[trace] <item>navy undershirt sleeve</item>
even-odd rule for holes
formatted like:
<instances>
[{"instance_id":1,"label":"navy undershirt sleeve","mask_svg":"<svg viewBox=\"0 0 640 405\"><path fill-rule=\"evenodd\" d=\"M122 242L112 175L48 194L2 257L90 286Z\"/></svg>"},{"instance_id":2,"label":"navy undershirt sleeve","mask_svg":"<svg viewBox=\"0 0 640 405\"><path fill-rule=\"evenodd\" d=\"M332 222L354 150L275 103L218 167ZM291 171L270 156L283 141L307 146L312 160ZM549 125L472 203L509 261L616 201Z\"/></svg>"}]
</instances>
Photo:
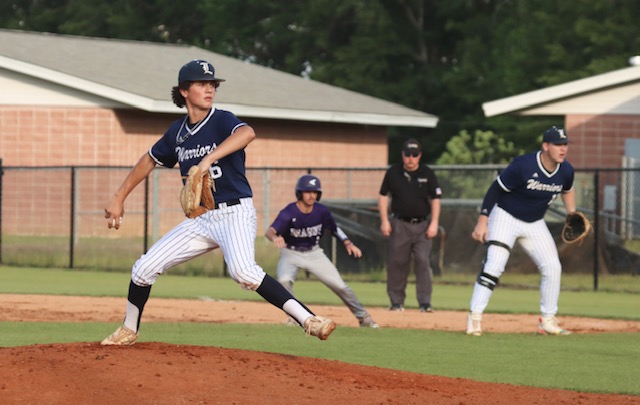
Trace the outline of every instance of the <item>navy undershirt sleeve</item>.
<instances>
[{"instance_id":1,"label":"navy undershirt sleeve","mask_svg":"<svg viewBox=\"0 0 640 405\"><path fill-rule=\"evenodd\" d=\"M505 192L504 191L495 179L494 181L487 191L484 197L481 208L481 215L489 216L492 209L499 199L501 194Z\"/></svg>"}]
</instances>

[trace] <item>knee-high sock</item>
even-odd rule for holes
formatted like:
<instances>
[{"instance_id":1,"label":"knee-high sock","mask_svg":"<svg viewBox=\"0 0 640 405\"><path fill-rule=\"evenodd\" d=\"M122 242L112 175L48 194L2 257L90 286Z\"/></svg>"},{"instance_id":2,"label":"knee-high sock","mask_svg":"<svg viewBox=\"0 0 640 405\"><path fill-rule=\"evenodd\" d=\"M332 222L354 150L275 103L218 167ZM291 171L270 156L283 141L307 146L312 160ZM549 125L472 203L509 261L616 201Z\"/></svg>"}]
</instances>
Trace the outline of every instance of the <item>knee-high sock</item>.
<instances>
[{"instance_id":1,"label":"knee-high sock","mask_svg":"<svg viewBox=\"0 0 640 405\"><path fill-rule=\"evenodd\" d=\"M131 281L129 286L128 299L125 319L123 325L137 333L138 331L143 310L146 303L150 295L151 286L140 287Z\"/></svg>"},{"instance_id":2,"label":"knee-high sock","mask_svg":"<svg viewBox=\"0 0 640 405\"><path fill-rule=\"evenodd\" d=\"M316 314L311 311L302 303L296 299L276 280L267 274L258 288L256 292L273 305L281 309L296 320L301 326L307 318Z\"/></svg>"}]
</instances>

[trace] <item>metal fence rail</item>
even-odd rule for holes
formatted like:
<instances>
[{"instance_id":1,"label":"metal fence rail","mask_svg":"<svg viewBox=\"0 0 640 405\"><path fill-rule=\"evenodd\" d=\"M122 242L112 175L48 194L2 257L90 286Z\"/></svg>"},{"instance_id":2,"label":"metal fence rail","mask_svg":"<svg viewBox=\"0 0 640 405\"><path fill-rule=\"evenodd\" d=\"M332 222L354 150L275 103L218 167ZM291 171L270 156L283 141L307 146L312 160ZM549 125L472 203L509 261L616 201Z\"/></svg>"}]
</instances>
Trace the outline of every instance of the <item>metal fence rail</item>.
<instances>
[{"instance_id":1,"label":"metal fence rail","mask_svg":"<svg viewBox=\"0 0 640 405\"><path fill-rule=\"evenodd\" d=\"M178 169L157 168L126 200L126 224L118 231L108 230L104 218L104 207L131 167L2 167L0 159L0 263L11 265L102 269L112 271L127 271L140 254L183 218L178 199L181 183ZM386 257L386 239L380 235L376 201L386 167L368 168L270 168L248 168L247 176L252 187L258 218L257 259L268 272L274 270L279 252L261 237L281 208L295 199L294 185L301 174L314 173L322 179L324 203L329 206L340 225L363 250L364 258L358 262L349 257L328 238L322 240L322 245L336 262L342 273L363 279L378 280L384 276ZM640 275L640 258L634 251L640 239L640 167L577 169L575 183L577 206L593 220L595 232L580 249L563 246L558 235L564 218L564 209L559 201L550 208L546 220L557 239L565 276L593 274L592 284L586 287L598 289L602 277ZM470 237L484 193L504 165L433 166L444 193L440 235L435 241L432 260L435 274L453 282L474 280L484 255L484 247L472 241ZM535 266L522 251L514 249L506 274L521 275L524 281L514 283L529 286L537 285ZM217 275L224 271L221 255L215 252L180 269L176 273Z\"/></svg>"}]
</instances>

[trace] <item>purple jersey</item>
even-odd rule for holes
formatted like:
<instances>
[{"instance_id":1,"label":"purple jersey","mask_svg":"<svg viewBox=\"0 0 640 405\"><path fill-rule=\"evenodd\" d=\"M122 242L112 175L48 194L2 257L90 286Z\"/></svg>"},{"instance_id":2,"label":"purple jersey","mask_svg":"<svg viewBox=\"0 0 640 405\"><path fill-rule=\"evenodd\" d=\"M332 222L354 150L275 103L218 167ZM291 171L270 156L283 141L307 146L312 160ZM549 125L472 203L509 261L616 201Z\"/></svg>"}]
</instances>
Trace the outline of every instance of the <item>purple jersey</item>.
<instances>
[{"instance_id":1,"label":"purple jersey","mask_svg":"<svg viewBox=\"0 0 640 405\"><path fill-rule=\"evenodd\" d=\"M548 208L560 193L569 191L573 188L574 174L574 169L568 161L559 164L553 172L549 172L543 167L540 156L541 152L539 151L520 156L514 159L510 165L497 177L498 185L506 192L500 196L497 204L516 218L526 222L532 222L543 218Z\"/></svg>"},{"instance_id":2,"label":"purple jersey","mask_svg":"<svg viewBox=\"0 0 640 405\"><path fill-rule=\"evenodd\" d=\"M324 231L330 231L342 241L348 239L344 233L339 229L332 215L327 207L319 203L315 203L312 211L308 214L302 213L294 201L282 209L274 221L271 226L277 233L283 237L288 247L301 250L309 250L319 244L319 241Z\"/></svg>"},{"instance_id":3,"label":"purple jersey","mask_svg":"<svg viewBox=\"0 0 640 405\"><path fill-rule=\"evenodd\" d=\"M157 164L170 168L178 162L183 180L187 175L190 167L199 163L203 157L212 151L238 128L247 124L236 117L233 113L213 108L205 118L193 126L189 125L187 116L172 123L165 133L163 137L154 144L149 151L150 156L154 159ZM241 149L215 162L210 169L211 175L215 182L214 200L220 203L247 197L252 197L252 191L245 175L245 151Z\"/></svg>"}]
</instances>

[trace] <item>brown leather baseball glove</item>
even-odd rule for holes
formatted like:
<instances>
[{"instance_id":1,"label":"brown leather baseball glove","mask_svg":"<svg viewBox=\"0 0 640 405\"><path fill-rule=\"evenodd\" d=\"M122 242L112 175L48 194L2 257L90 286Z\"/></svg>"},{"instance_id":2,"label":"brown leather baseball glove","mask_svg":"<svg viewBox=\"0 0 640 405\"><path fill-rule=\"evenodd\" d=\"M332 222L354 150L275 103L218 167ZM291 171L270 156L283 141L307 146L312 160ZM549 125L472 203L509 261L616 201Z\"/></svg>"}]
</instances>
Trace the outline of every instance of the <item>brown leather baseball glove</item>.
<instances>
[{"instance_id":1,"label":"brown leather baseball glove","mask_svg":"<svg viewBox=\"0 0 640 405\"><path fill-rule=\"evenodd\" d=\"M189 218L194 218L210 210L214 209L215 204L212 189L214 186L213 180L207 170L204 174L196 164L190 168L184 185L180 193L180 202L185 215Z\"/></svg>"},{"instance_id":2,"label":"brown leather baseball glove","mask_svg":"<svg viewBox=\"0 0 640 405\"><path fill-rule=\"evenodd\" d=\"M581 243L591 230L591 226L590 222L582 212L575 212L568 215L565 221L562 232L562 239L566 244L571 244L579 242Z\"/></svg>"}]
</instances>

